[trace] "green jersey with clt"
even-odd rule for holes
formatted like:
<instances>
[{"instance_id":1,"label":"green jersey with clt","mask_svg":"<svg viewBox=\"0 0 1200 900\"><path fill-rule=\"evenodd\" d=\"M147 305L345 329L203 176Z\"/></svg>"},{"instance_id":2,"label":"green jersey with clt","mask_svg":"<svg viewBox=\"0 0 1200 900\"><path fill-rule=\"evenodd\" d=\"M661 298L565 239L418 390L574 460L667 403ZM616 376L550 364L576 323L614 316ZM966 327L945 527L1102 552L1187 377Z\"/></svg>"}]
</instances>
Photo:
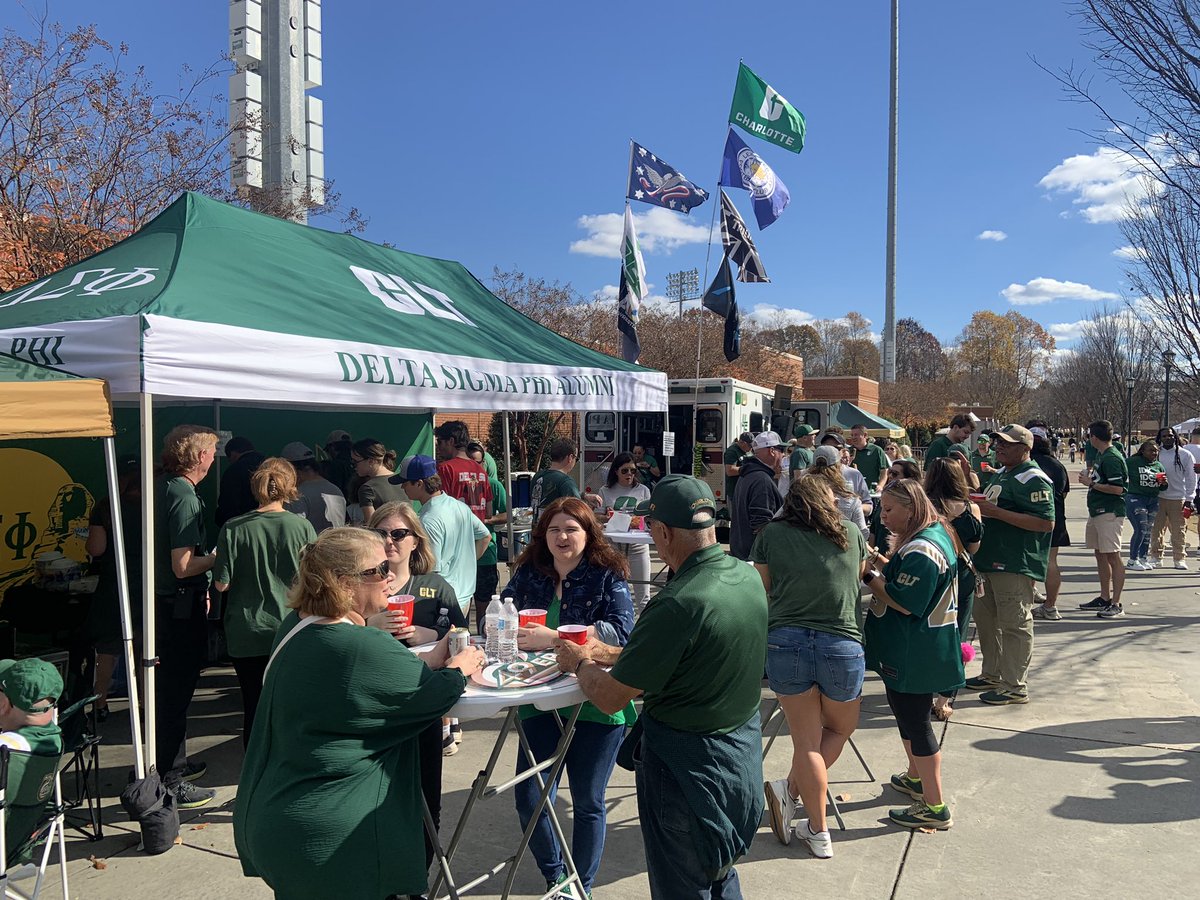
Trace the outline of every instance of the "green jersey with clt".
<instances>
[{"instance_id":1,"label":"green jersey with clt","mask_svg":"<svg viewBox=\"0 0 1200 900\"><path fill-rule=\"evenodd\" d=\"M973 557L977 569L983 573L1025 574L1037 581L1045 581L1052 531L1034 532L991 517L984 519L984 532L980 547ZM1002 509L1030 515L1053 522L1055 518L1054 493L1052 481L1031 459L1014 466L1004 469L993 475L984 492L987 499Z\"/></svg>"}]
</instances>

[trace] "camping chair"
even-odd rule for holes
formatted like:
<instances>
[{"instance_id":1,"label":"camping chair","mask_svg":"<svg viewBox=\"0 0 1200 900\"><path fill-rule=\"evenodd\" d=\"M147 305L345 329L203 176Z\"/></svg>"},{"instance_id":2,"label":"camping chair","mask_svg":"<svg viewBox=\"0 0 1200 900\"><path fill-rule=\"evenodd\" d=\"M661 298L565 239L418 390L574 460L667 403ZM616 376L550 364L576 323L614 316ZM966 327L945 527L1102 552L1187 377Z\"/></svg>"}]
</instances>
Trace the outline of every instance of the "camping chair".
<instances>
[{"instance_id":1,"label":"camping chair","mask_svg":"<svg viewBox=\"0 0 1200 900\"><path fill-rule=\"evenodd\" d=\"M73 777L74 792L64 802L67 825L92 841L101 840L103 836L101 813L99 746L101 739L97 732L94 704L98 696L92 695L76 702L58 715L64 750L60 770ZM85 809L81 812L74 812L81 807Z\"/></svg>"},{"instance_id":2,"label":"camping chair","mask_svg":"<svg viewBox=\"0 0 1200 900\"><path fill-rule=\"evenodd\" d=\"M64 811L59 770L61 754L36 754L15 750L6 745L0 745L0 898L19 898L23 900L36 900L41 892L52 847L57 841L63 900L69 900L64 829ZM36 879L30 894L12 884L14 878L24 879L35 875ZM39 861L32 863L35 853Z\"/></svg>"}]
</instances>

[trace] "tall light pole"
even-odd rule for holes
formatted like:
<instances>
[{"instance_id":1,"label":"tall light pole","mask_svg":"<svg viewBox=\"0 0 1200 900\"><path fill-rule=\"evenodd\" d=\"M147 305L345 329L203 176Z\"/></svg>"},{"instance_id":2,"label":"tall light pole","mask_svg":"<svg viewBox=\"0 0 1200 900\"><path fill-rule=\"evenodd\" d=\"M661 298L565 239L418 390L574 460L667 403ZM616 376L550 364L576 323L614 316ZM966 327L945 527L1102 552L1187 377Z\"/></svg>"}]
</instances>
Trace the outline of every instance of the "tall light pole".
<instances>
[{"instance_id":1,"label":"tall light pole","mask_svg":"<svg viewBox=\"0 0 1200 900\"><path fill-rule=\"evenodd\" d=\"M1133 434L1132 401L1133 393L1136 383L1134 376L1127 376L1125 380L1125 384L1127 391L1125 413L1125 430L1127 446L1127 451L1133 452L1135 442Z\"/></svg>"},{"instance_id":2,"label":"tall light pole","mask_svg":"<svg viewBox=\"0 0 1200 900\"><path fill-rule=\"evenodd\" d=\"M699 274L697 269L693 269L670 273L667 277L667 295L671 302L679 303L679 316L682 318L684 302L699 299L700 295L699 288Z\"/></svg>"},{"instance_id":3,"label":"tall light pole","mask_svg":"<svg viewBox=\"0 0 1200 900\"><path fill-rule=\"evenodd\" d=\"M891 383L896 380L896 320L895 316L897 171L898 165L898 78L899 30L899 0L891 0L891 51L890 56L889 131L885 271L885 321L881 344L881 363L880 382Z\"/></svg>"},{"instance_id":4,"label":"tall light pole","mask_svg":"<svg viewBox=\"0 0 1200 900\"><path fill-rule=\"evenodd\" d=\"M1171 371L1175 358L1175 354L1172 350L1167 350L1162 353L1162 357L1165 367L1165 380L1163 410L1163 420L1160 424L1160 428L1170 428L1170 387Z\"/></svg>"}]
</instances>

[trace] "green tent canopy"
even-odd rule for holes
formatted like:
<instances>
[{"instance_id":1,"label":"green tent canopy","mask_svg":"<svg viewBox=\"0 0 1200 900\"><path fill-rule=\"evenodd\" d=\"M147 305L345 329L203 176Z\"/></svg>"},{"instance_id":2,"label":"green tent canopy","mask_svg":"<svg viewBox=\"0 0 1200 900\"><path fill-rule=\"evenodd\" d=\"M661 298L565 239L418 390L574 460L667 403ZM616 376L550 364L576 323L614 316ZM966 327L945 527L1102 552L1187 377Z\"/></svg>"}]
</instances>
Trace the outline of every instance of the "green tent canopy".
<instances>
[{"instance_id":1,"label":"green tent canopy","mask_svg":"<svg viewBox=\"0 0 1200 900\"><path fill-rule=\"evenodd\" d=\"M112 247L44 279L0 295L0 352L108 381L116 398L145 394L163 397L374 408L614 410L666 410L666 376L583 347L529 320L494 296L459 263L409 254L346 235L291 223L187 192L139 231Z\"/></svg>"},{"instance_id":2,"label":"green tent canopy","mask_svg":"<svg viewBox=\"0 0 1200 900\"><path fill-rule=\"evenodd\" d=\"M833 422L847 431L857 425L865 425L869 434L876 437L890 437L897 438L904 437L907 432L899 425L876 415L869 413L849 400L843 400L831 405L830 416Z\"/></svg>"}]
</instances>

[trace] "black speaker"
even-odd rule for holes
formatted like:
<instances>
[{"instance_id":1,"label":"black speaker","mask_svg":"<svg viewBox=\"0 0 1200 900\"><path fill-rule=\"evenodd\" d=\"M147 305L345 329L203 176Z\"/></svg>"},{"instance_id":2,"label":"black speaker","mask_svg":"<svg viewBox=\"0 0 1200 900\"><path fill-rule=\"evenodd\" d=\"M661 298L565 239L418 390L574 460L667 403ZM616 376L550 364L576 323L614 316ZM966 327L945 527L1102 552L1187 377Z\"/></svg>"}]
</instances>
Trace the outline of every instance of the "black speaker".
<instances>
[{"instance_id":1,"label":"black speaker","mask_svg":"<svg viewBox=\"0 0 1200 900\"><path fill-rule=\"evenodd\" d=\"M774 397L772 403L772 409L786 411L790 409L793 393L793 387L789 385L777 383L775 387Z\"/></svg>"}]
</instances>

